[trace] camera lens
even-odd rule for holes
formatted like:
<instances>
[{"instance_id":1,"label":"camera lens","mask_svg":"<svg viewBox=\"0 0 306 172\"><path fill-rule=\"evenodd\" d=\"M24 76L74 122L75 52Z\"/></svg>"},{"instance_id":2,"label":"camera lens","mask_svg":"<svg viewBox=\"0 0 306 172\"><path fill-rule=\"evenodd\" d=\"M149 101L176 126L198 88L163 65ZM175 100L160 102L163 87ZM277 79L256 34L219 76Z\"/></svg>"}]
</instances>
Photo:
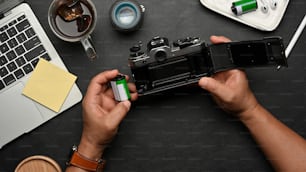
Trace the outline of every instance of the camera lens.
<instances>
[{"instance_id":1,"label":"camera lens","mask_svg":"<svg viewBox=\"0 0 306 172\"><path fill-rule=\"evenodd\" d=\"M155 58L158 62L162 62L166 60L167 58L167 54L164 50L160 50L155 53Z\"/></svg>"}]
</instances>

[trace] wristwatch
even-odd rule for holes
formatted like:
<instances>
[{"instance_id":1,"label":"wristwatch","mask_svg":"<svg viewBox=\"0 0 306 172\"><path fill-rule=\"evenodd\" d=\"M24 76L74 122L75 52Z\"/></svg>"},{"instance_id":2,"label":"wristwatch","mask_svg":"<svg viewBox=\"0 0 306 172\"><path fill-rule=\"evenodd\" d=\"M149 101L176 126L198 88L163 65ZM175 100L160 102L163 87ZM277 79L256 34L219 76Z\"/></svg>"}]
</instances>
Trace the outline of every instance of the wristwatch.
<instances>
[{"instance_id":1,"label":"wristwatch","mask_svg":"<svg viewBox=\"0 0 306 172\"><path fill-rule=\"evenodd\" d=\"M68 166L73 166L89 171L99 172L103 172L103 170L105 166L105 160L101 159L95 160L90 159L82 155L78 152L78 147L75 145L74 145L70 154L70 160L65 164Z\"/></svg>"}]
</instances>

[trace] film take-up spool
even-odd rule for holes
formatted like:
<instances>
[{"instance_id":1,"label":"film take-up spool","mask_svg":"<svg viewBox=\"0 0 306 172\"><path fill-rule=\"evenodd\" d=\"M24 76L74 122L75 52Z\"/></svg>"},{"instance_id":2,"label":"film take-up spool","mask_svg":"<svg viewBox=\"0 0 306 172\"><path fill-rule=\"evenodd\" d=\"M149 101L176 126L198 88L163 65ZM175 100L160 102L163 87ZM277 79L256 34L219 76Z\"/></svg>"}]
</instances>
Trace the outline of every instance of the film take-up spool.
<instances>
[{"instance_id":1,"label":"film take-up spool","mask_svg":"<svg viewBox=\"0 0 306 172\"><path fill-rule=\"evenodd\" d=\"M134 31L138 29L139 29L142 24L145 10L144 6L139 4L137 1L131 0L117 0L112 6L110 10L110 18L111 22L115 29L119 31L126 32Z\"/></svg>"}]
</instances>

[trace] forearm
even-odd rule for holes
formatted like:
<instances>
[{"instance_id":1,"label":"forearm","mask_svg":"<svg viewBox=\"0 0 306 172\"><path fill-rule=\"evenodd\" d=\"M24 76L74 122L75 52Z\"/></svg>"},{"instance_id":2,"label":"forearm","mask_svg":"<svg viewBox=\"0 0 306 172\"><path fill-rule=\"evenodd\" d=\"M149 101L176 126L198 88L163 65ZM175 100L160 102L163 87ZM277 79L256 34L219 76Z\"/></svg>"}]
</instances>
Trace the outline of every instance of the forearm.
<instances>
[{"instance_id":1,"label":"forearm","mask_svg":"<svg viewBox=\"0 0 306 172\"><path fill-rule=\"evenodd\" d=\"M290 129L274 117L265 109L259 105L257 107L247 114L241 114L250 117L242 120L242 121L249 130L256 141L276 171L297 172L302 172L306 171L306 141L300 136L292 130Z\"/></svg>"}]
</instances>

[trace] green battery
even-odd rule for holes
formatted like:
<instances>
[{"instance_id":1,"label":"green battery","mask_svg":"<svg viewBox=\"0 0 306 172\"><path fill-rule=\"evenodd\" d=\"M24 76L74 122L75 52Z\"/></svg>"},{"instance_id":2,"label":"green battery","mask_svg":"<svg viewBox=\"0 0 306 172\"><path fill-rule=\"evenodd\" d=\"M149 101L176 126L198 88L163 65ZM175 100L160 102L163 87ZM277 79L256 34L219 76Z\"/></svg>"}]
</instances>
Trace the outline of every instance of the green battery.
<instances>
[{"instance_id":1,"label":"green battery","mask_svg":"<svg viewBox=\"0 0 306 172\"><path fill-rule=\"evenodd\" d=\"M114 96L117 101L123 101L130 100L131 97L130 94L125 77L124 75L118 75L117 77L113 79L110 83L111 83L112 91L113 89Z\"/></svg>"},{"instance_id":2,"label":"green battery","mask_svg":"<svg viewBox=\"0 0 306 172\"><path fill-rule=\"evenodd\" d=\"M232 12L236 15L240 15L248 12L256 10L258 8L257 1L258 0L241 0L239 1L233 2L231 8Z\"/></svg>"}]
</instances>

